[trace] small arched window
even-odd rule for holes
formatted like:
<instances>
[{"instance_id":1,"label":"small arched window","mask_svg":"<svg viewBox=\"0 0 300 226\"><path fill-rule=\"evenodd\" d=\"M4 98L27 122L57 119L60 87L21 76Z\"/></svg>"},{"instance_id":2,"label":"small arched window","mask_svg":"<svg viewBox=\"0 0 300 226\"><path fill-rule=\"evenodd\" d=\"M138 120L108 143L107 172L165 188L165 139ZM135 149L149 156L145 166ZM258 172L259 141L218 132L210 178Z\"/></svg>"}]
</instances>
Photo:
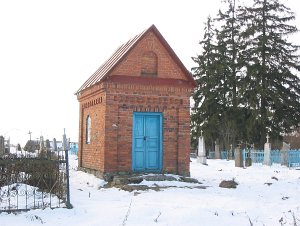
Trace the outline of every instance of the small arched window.
<instances>
[{"instance_id":1,"label":"small arched window","mask_svg":"<svg viewBox=\"0 0 300 226\"><path fill-rule=\"evenodd\" d=\"M157 76L157 72L158 64L157 55L153 52L151 51L147 51L149 52L145 52L142 56L141 67L141 75L144 76Z\"/></svg>"},{"instance_id":2,"label":"small arched window","mask_svg":"<svg viewBox=\"0 0 300 226\"><path fill-rule=\"evenodd\" d=\"M86 121L86 143L89 144L91 139L91 118L88 114Z\"/></svg>"}]
</instances>

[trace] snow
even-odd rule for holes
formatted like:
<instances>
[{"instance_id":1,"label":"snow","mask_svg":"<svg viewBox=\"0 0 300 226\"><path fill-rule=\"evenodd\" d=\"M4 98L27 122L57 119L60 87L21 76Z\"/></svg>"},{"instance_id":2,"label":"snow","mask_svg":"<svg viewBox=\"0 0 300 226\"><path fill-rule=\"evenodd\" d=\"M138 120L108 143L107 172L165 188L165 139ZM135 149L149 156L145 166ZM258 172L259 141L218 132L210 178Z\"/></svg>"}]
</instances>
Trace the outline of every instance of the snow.
<instances>
[{"instance_id":1,"label":"snow","mask_svg":"<svg viewBox=\"0 0 300 226\"><path fill-rule=\"evenodd\" d=\"M0 202L0 209L5 209L6 206L6 209L9 202L12 208L24 209L31 208L35 208L44 203L44 201L49 202L51 199L52 206L60 206L61 202L57 196L44 192L40 192L37 187L30 186L25 184L18 184L14 183L9 186L10 188L8 192L8 188L6 185L2 190L0 190L4 197L5 197L9 191L10 192L10 196L9 200L6 198L0 197L2 202ZM17 190L26 192L28 196L22 195L17 195ZM13 188L12 190L10 189ZM18 202L18 207L17 205Z\"/></svg>"},{"instance_id":2,"label":"snow","mask_svg":"<svg viewBox=\"0 0 300 226\"><path fill-rule=\"evenodd\" d=\"M196 162L196 158L191 161L191 176L199 180L206 189L198 189L195 184L175 181L142 182L142 184L152 186L154 183L161 186L176 186L157 191L152 190L133 192L128 192L114 188L103 188L104 181L86 173L77 170L76 156L71 155L70 166L71 201L74 208L70 209L63 208L57 209L32 210L27 212L12 214L0 213L0 226L6 226L63 225L82 226L131 225L194 226L236 225L240 226L259 225L300 225L300 171L296 169L290 169L281 165L269 166L255 165L244 169L234 167L234 161L218 160L207 159L208 165L202 165ZM232 180L233 178L238 184L236 189L219 188L219 183L223 180Z\"/></svg>"}]
</instances>

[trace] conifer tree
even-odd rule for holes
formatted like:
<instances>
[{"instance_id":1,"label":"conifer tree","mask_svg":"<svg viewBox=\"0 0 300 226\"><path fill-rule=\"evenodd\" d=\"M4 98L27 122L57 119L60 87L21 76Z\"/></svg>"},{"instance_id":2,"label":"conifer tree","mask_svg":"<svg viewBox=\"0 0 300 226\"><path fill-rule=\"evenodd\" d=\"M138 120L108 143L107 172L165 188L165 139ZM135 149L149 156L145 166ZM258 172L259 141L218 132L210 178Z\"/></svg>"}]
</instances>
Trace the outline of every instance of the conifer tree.
<instances>
[{"instance_id":1,"label":"conifer tree","mask_svg":"<svg viewBox=\"0 0 300 226\"><path fill-rule=\"evenodd\" d=\"M215 41L215 33L212 19L209 16L205 24L203 40L199 42L203 50L201 54L196 57L192 57L193 61L198 65L192 69L193 75L196 82L197 82L198 86L193 95L194 102L194 106L192 110L191 127L192 125L192 141L194 141L191 145L195 147L197 142L196 138L200 136L200 130L204 130L206 139L212 140L216 139L218 135L218 128L219 114L222 107L220 101L218 90L219 82L219 75L217 72L217 51Z\"/></svg>"},{"instance_id":2,"label":"conifer tree","mask_svg":"<svg viewBox=\"0 0 300 226\"><path fill-rule=\"evenodd\" d=\"M300 57L298 53L300 47L288 41L289 36L298 31L296 27L289 24L295 17L293 12L277 0L253 0L252 7L242 7L236 4L236 0L225 0L228 7L226 12L219 11L216 19L208 18L206 23L204 37L200 44L203 50L201 54L192 58L197 65L192 69L193 75L199 86L193 96L195 103L192 113L192 133L194 137L198 137L200 133L200 127L204 132L206 139L213 141L217 139L228 145L240 140L263 145L268 131L275 139L283 132L289 132L300 126L300 80L296 73L300 71ZM219 29L214 29L213 22L217 21Z\"/></svg>"},{"instance_id":3,"label":"conifer tree","mask_svg":"<svg viewBox=\"0 0 300 226\"><path fill-rule=\"evenodd\" d=\"M243 11L241 7L237 5L236 0L226 0L225 2L228 7L225 12L219 11L216 19L221 25L219 30L217 33L217 39L219 42L219 52L226 55L225 60L221 63L225 64L223 68L226 68L227 76L225 83L226 87L227 95L226 113L222 119L222 124L220 132L220 135L224 137L224 132L231 135L230 143L234 145L237 142L244 139L244 113L240 104L241 95L239 86L241 75L243 72L243 57L241 54L245 48L244 42L240 34L243 24ZM225 128L229 126L231 128Z\"/></svg>"},{"instance_id":4,"label":"conifer tree","mask_svg":"<svg viewBox=\"0 0 300 226\"><path fill-rule=\"evenodd\" d=\"M258 135L259 143L264 144L266 135L269 130L273 136L279 136L281 132L289 132L297 126L299 126L300 116L300 81L295 72L300 71L299 56L297 53L299 46L295 45L288 41L288 36L298 31L297 28L289 24L290 21L295 19L294 13L287 7L279 2L279 0L254 0L253 7L247 7L245 14L244 21L247 25L247 29L242 34L246 41L247 47L245 54L247 65L247 75L244 81L244 92L245 101L249 110L251 110L255 124L252 129L254 129Z\"/></svg>"}]
</instances>

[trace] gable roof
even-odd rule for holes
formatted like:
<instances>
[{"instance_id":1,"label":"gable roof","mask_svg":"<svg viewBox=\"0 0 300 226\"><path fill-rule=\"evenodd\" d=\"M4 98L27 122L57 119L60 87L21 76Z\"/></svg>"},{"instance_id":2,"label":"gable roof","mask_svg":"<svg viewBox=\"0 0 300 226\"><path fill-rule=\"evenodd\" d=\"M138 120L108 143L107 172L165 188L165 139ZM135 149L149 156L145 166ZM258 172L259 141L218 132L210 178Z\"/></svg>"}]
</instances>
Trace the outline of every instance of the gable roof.
<instances>
[{"instance_id":1,"label":"gable roof","mask_svg":"<svg viewBox=\"0 0 300 226\"><path fill-rule=\"evenodd\" d=\"M170 46L155 26L156 25L151 25L148 29L137 35L124 44L119 47L111 56L108 60L103 63L93 74L78 90L75 95L101 81L122 61L130 51L147 33L152 31L158 38L167 50L173 59L181 69L189 81L196 87L196 83L193 78L190 72L186 68L183 64Z\"/></svg>"}]
</instances>

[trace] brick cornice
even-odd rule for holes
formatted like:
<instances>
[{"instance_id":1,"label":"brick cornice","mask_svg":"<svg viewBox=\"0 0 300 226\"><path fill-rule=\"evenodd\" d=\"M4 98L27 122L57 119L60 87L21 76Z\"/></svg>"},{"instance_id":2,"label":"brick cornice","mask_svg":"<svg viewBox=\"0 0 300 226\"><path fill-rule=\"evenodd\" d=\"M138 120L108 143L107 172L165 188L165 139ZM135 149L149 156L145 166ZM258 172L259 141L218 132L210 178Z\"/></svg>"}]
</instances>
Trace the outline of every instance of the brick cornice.
<instances>
[{"instance_id":1,"label":"brick cornice","mask_svg":"<svg viewBox=\"0 0 300 226\"><path fill-rule=\"evenodd\" d=\"M151 85L160 86L166 86L185 87L194 88L193 83L190 81L183 80L177 79L166 78L150 77L138 77L134 76L118 75L113 75L108 78L107 81L115 82L119 83L132 84Z\"/></svg>"}]
</instances>

